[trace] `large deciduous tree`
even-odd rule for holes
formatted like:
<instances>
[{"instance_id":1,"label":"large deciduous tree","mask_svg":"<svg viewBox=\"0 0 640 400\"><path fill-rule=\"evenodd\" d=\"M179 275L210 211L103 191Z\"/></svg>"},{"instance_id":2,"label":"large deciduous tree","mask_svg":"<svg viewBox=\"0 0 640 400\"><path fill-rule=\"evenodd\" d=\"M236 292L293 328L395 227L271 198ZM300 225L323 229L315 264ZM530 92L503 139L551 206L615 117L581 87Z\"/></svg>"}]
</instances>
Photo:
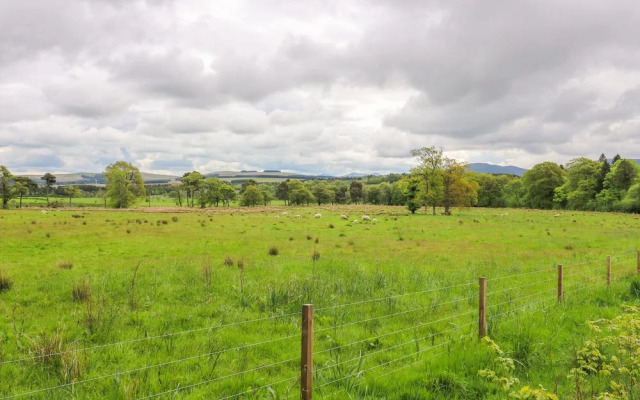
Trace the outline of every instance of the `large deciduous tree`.
<instances>
[{"instance_id":1,"label":"large deciduous tree","mask_svg":"<svg viewBox=\"0 0 640 400\"><path fill-rule=\"evenodd\" d=\"M52 187L56 182L56 176L55 176L50 173L45 173L40 179L44 181L44 185L46 189L47 205L48 206L50 205L49 198L49 194Z\"/></svg>"},{"instance_id":2,"label":"large deciduous tree","mask_svg":"<svg viewBox=\"0 0 640 400\"><path fill-rule=\"evenodd\" d=\"M9 200L15 196L16 192L13 181L14 177L12 175L6 167L2 165L0 168L0 196L2 199L2 208L7 210Z\"/></svg>"},{"instance_id":3,"label":"large deciduous tree","mask_svg":"<svg viewBox=\"0 0 640 400\"><path fill-rule=\"evenodd\" d=\"M523 175L523 182L527 192L527 202L530 207L544 209L551 209L554 203L555 189L564 184L564 172L558 164L551 162L544 162L534 166Z\"/></svg>"},{"instance_id":4,"label":"large deciduous tree","mask_svg":"<svg viewBox=\"0 0 640 400\"><path fill-rule=\"evenodd\" d=\"M253 185L246 186L241 198L241 206L255 206L260 204L264 201L263 196L257 186Z\"/></svg>"},{"instance_id":5,"label":"large deciduous tree","mask_svg":"<svg viewBox=\"0 0 640 400\"><path fill-rule=\"evenodd\" d=\"M146 193L143 180L140 171L130 163L123 161L119 161L108 166L103 173L106 183L107 196L111 205L116 208L127 208L135 204L138 199L144 197Z\"/></svg>"},{"instance_id":6,"label":"large deciduous tree","mask_svg":"<svg viewBox=\"0 0 640 400\"><path fill-rule=\"evenodd\" d=\"M419 165L412 170L412 173L419 177L423 181L418 196L426 207L431 206L433 215L436 215L436 205L441 202L444 194L443 181L442 177L444 161L443 152L442 148L438 149L434 146L411 150L411 154L418 159Z\"/></svg>"}]
</instances>

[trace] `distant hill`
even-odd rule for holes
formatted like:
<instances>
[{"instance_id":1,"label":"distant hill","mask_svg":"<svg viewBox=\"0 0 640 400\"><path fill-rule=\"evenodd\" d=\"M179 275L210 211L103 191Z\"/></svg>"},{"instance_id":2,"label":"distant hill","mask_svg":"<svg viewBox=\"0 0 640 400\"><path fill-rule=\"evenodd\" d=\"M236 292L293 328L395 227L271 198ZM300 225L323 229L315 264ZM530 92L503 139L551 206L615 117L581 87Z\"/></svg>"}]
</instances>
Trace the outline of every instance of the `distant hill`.
<instances>
[{"instance_id":1,"label":"distant hill","mask_svg":"<svg viewBox=\"0 0 640 400\"><path fill-rule=\"evenodd\" d=\"M56 185L88 185L105 184L102 173L72 173L70 174L54 174L56 178ZM178 180L177 176L141 172L143 180L146 184L157 184L168 183ZM40 185L44 185L44 181L39 178L43 175L22 175L30 178Z\"/></svg>"},{"instance_id":2,"label":"distant hill","mask_svg":"<svg viewBox=\"0 0 640 400\"><path fill-rule=\"evenodd\" d=\"M507 174L521 176L528 170L519 167L513 166L503 166L485 163L470 163L468 169L469 170L478 173L487 173L496 175L501 174Z\"/></svg>"}]
</instances>

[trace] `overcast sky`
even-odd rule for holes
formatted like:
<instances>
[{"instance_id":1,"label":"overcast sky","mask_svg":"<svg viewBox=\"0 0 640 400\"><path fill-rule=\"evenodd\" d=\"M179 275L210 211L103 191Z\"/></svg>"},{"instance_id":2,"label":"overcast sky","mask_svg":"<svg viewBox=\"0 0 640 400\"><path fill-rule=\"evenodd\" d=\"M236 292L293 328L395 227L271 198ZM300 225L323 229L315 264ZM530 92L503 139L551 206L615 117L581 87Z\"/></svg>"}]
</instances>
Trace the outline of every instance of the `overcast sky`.
<instances>
[{"instance_id":1,"label":"overcast sky","mask_svg":"<svg viewBox=\"0 0 640 400\"><path fill-rule=\"evenodd\" d=\"M246 1L162 0L1 0L0 5L0 162L14 172L99 172L115 160L130 160L143 171L180 174L192 170L282 169L308 173L405 172L414 164L409 150L425 146L443 147L449 156L468 161L527 167L548 160L564 163L577 156L596 158L602 153L640 159L640 1L547 0L424 1L416 0L250 0Z\"/></svg>"}]
</instances>

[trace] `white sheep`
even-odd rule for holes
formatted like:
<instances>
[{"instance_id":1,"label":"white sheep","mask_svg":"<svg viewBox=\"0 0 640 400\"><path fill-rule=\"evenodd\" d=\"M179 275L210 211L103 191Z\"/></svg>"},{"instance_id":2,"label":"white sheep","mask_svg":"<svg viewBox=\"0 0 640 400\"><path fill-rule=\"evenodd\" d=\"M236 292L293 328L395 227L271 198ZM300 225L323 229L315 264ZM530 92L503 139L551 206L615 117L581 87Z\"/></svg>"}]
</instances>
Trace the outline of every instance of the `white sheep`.
<instances>
[{"instance_id":1,"label":"white sheep","mask_svg":"<svg viewBox=\"0 0 640 400\"><path fill-rule=\"evenodd\" d=\"M284 216L287 216L288 214L288 212L284 211L286 212L282 212L283 217Z\"/></svg>"},{"instance_id":2,"label":"white sheep","mask_svg":"<svg viewBox=\"0 0 640 400\"><path fill-rule=\"evenodd\" d=\"M358 221L356 218L353 222L353 224L357 224L358 222Z\"/></svg>"},{"instance_id":3,"label":"white sheep","mask_svg":"<svg viewBox=\"0 0 640 400\"><path fill-rule=\"evenodd\" d=\"M363 223L364 221L368 221L370 222L371 220L370 216L366 215L363 215L362 218Z\"/></svg>"},{"instance_id":4,"label":"white sheep","mask_svg":"<svg viewBox=\"0 0 640 400\"><path fill-rule=\"evenodd\" d=\"M296 216L295 214L295 218L301 218L301 215L297 214Z\"/></svg>"},{"instance_id":5,"label":"white sheep","mask_svg":"<svg viewBox=\"0 0 640 400\"><path fill-rule=\"evenodd\" d=\"M314 218L318 219L322 217L323 216L319 213L316 213L314 216Z\"/></svg>"},{"instance_id":6,"label":"white sheep","mask_svg":"<svg viewBox=\"0 0 640 400\"><path fill-rule=\"evenodd\" d=\"M281 217L279 215L275 215L275 218L278 219Z\"/></svg>"},{"instance_id":7,"label":"white sheep","mask_svg":"<svg viewBox=\"0 0 640 400\"><path fill-rule=\"evenodd\" d=\"M372 221L372 222L377 223L378 221L378 219L377 218L373 218Z\"/></svg>"},{"instance_id":8,"label":"white sheep","mask_svg":"<svg viewBox=\"0 0 640 400\"><path fill-rule=\"evenodd\" d=\"M341 215L341 219L344 220L348 220L348 215L343 215L345 214Z\"/></svg>"},{"instance_id":9,"label":"white sheep","mask_svg":"<svg viewBox=\"0 0 640 400\"><path fill-rule=\"evenodd\" d=\"M47 210L41 210L42 214L47 214Z\"/></svg>"}]
</instances>

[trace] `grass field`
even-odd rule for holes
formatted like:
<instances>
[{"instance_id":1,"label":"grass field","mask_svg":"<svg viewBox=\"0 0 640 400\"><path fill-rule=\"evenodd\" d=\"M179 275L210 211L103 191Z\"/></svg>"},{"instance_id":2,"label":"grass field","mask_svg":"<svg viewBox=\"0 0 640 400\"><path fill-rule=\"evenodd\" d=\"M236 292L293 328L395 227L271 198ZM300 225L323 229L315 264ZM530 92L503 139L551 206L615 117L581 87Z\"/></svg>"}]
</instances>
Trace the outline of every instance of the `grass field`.
<instances>
[{"instance_id":1,"label":"grass field","mask_svg":"<svg viewBox=\"0 0 640 400\"><path fill-rule=\"evenodd\" d=\"M475 209L457 211L455 216L408 215L404 207L328 207L219 208L202 210L142 208L128 211L58 210L45 213L31 208L0 212L0 269L12 286L0 293L0 398L73 399L108 398L161 398L165 399L246 398L298 398L301 304L315 304L315 398L411 399L416 398L506 398L500 387L478 377L477 371L492 366L490 350L477 341L477 279L487 276L489 333L517 362L515 373L524 384L556 389L561 398L572 398L576 389L567 375L578 349L591 334L585 321L620 314L622 303L635 304L626 277L635 273L640 223L636 216L616 214ZM555 305L555 264L565 264L566 302ZM605 288L605 255L613 255L613 284ZM379 222L361 223L363 213ZM349 221L340 220L340 214L349 214Z\"/></svg>"}]
</instances>

